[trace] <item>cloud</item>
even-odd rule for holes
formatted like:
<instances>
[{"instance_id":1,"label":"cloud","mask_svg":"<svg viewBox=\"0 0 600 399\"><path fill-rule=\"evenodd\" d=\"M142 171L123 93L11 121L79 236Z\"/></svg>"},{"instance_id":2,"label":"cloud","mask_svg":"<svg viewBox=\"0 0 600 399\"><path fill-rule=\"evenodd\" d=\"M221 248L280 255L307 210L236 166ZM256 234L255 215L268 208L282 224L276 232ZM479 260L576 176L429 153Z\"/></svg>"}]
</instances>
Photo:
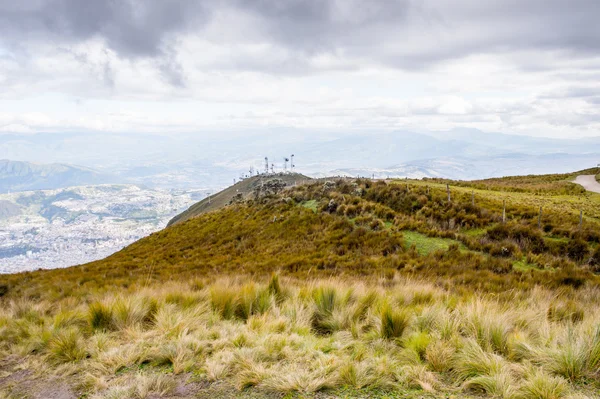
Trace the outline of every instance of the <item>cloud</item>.
<instances>
[{"instance_id":1,"label":"cloud","mask_svg":"<svg viewBox=\"0 0 600 399\"><path fill-rule=\"evenodd\" d=\"M46 40L56 40L73 43L99 37L105 40L108 47L125 57L154 56L162 54L164 41L171 33L180 32L188 27L191 23L202 24L208 16L205 2L180 0L158 1L122 0L98 0L90 1L68 0L38 0L19 2L8 0L0 0L0 31L10 46L23 39Z\"/></svg>"},{"instance_id":2,"label":"cloud","mask_svg":"<svg viewBox=\"0 0 600 399\"><path fill-rule=\"evenodd\" d=\"M146 0L97 0L84 2L77 0L34 0L23 2L0 0L0 30L6 46L17 46L22 40L59 41L73 43L101 37L108 47L122 57L169 57L177 37L190 32L200 33L217 15L221 16L220 30L211 39L219 41L218 35L232 39L231 31L237 32L236 22L242 18L247 22L246 31L239 31L232 37L240 44L252 39L256 43L270 43L288 50L291 58L312 57L316 54L340 54L406 69L422 68L444 61L481 53L501 53L513 51L561 51L577 56L594 55L600 50L600 24L596 23L600 10L600 3L595 0L539 0L523 1L515 0L482 2L478 0L435 1L397 0L374 0L367 2L360 0ZM309 72L311 63L304 63L304 68Z\"/></svg>"},{"instance_id":3,"label":"cloud","mask_svg":"<svg viewBox=\"0 0 600 399\"><path fill-rule=\"evenodd\" d=\"M59 129L63 126L104 129L154 129L168 130L170 125L185 130L221 124L245 126L283 125L382 128L391 129L404 126L443 128L465 125L507 131L550 131L565 135L597 129L598 81L600 74L600 2L596 0L514 0L492 1L468 0L171 0L0 0L0 101L4 114L3 130L25 126L42 129ZM34 98L45 93L59 93L61 103L50 109ZM74 100L85 100L77 111L70 107ZM46 119L33 117L24 109L47 115ZM17 98L29 99L25 106L10 101ZM108 113L105 100L119 105ZM115 114L123 108L136 112Z\"/></svg>"}]
</instances>

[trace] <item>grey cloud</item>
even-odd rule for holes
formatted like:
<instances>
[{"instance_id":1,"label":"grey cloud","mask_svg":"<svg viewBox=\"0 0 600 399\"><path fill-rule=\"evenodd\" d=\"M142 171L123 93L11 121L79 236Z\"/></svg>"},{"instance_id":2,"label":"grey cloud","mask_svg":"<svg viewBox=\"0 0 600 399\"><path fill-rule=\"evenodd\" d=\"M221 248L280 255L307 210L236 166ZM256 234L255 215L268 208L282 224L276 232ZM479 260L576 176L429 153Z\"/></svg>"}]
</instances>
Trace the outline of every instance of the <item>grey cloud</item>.
<instances>
[{"instance_id":1,"label":"grey cloud","mask_svg":"<svg viewBox=\"0 0 600 399\"><path fill-rule=\"evenodd\" d=\"M22 38L52 41L78 41L97 36L104 38L108 46L122 57L150 57L161 58L157 65L166 80L179 86L185 82L182 66L176 64L170 54L171 38L189 30L202 35L202 30L216 10L225 13L232 8L253 17L258 22L252 28L264 36L260 40L281 46L289 52L289 60L280 60L282 73L316 68L302 59L316 54L334 53L404 69L426 68L438 63L475 54L544 51L565 53L572 57L593 57L600 51L600 25L596 22L600 11L600 0L501 0L492 1L470 0L440 1L426 0L103 0L0 0L0 44L18 46ZM533 57L517 61L526 70L542 70L549 66ZM261 62L239 60L233 67L241 69L260 69ZM269 65L264 72L273 73L280 69ZM237 27L224 25L217 28L226 31ZM240 32L240 41L251 40ZM285 64L294 63L298 68L291 68Z\"/></svg>"},{"instance_id":2,"label":"grey cloud","mask_svg":"<svg viewBox=\"0 0 600 399\"><path fill-rule=\"evenodd\" d=\"M44 0L17 2L10 0L0 0L0 30L5 42L17 42L23 39L78 41L97 36L103 37L110 48L125 56L154 56L160 53L164 37L169 34L187 28L191 22L201 23L208 18L204 2L180 0L152 1L118 0L95 0L91 1L71 0Z\"/></svg>"},{"instance_id":3,"label":"grey cloud","mask_svg":"<svg viewBox=\"0 0 600 399\"><path fill-rule=\"evenodd\" d=\"M600 3L596 0L534 0L528 1L514 0L492 1L470 0L438 1L384 0L365 1L307 0L239 0L238 5L259 18L269 34L269 39L301 52L323 52L337 50L400 68L413 69L427 67L446 60L484 53L529 52L533 50L565 52L571 56L594 56L600 49L600 24L596 23L600 11ZM534 59L525 64L527 68L540 69L549 67Z\"/></svg>"},{"instance_id":4,"label":"grey cloud","mask_svg":"<svg viewBox=\"0 0 600 399\"><path fill-rule=\"evenodd\" d=\"M337 47L345 47L349 45L360 46L372 44L378 33L382 34L394 25L402 24L413 7L411 0L377 0L373 1L351 0L340 1L335 0L237 0L236 5L260 18L267 28L270 37L279 42L291 47L311 52L316 51L328 51Z\"/></svg>"},{"instance_id":5,"label":"grey cloud","mask_svg":"<svg viewBox=\"0 0 600 399\"><path fill-rule=\"evenodd\" d=\"M589 104L596 105L600 105L600 96L596 96L596 97L587 98L586 100Z\"/></svg>"},{"instance_id":6,"label":"grey cloud","mask_svg":"<svg viewBox=\"0 0 600 399\"><path fill-rule=\"evenodd\" d=\"M538 98L543 100L546 99L552 99L575 98L580 98L588 100L589 98L600 97L600 86L574 86L565 89L552 92L539 96Z\"/></svg>"}]
</instances>

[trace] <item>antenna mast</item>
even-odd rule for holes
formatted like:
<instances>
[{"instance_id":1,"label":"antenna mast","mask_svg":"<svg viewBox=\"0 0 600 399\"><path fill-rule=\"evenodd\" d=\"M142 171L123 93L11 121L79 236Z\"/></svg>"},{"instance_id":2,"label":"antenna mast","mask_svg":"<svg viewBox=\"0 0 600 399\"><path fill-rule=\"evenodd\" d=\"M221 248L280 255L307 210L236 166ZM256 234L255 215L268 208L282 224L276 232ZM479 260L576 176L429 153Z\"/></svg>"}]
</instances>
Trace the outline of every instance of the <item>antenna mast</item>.
<instances>
[{"instance_id":1,"label":"antenna mast","mask_svg":"<svg viewBox=\"0 0 600 399\"><path fill-rule=\"evenodd\" d=\"M289 161L289 158L285 157L284 158L284 173L288 172L287 171L287 165Z\"/></svg>"},{"instance_id":2,"label":"antenna mast","mask_svg":"<svg viewBox=\"0 0 600 399\"><path fill-rule=\"evenodd\" d=\"M271 166L271 173L274 174L274 163L272 163Z\"/></svg>"},{"instance_id":3,"label":"antenna mast","mask_svg":"<svg viewBox=\"0 0 600 399\"><path fill-rule=\"evenodd\" d=\"M265 174L269 174L269 166L268 157L265 157Z\"/></svg>"},{"instance_id":4,"label":"antenna mast","mask_svg":"<svg viewBox=\"0 0 600 399\"><path fill-rule=\"evenodd\" d=\"M293 173L295 167L294 160L294 154L292 154L291 157L291 172Z\"/></svg>"}]
</instances>

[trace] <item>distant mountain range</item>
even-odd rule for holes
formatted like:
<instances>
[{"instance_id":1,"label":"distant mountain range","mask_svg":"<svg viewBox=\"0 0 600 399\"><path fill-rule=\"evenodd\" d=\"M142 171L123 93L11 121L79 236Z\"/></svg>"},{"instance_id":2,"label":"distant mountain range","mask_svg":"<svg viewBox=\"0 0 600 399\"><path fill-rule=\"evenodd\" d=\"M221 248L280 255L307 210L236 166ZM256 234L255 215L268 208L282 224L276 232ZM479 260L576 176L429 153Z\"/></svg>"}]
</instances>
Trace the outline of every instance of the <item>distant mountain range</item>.
<instances>
[{"instance_id":1,"label":"distant mountain range","mask_svg":"<svg viewBox=\"0 0 600 399\"><path fill-rule=\"evenodd\" d=\"M107 183L114 179L114 177L101 173L89 168L63 164L41 164L19 161L13 161L4 159L0 161L0 192L5 193L12 191L26 191L61 188L73 186Z\"/></svg>"},{"instance_id":2,"label":"distant mountain range","mask_svg":"<svg viewBox=\"0 0 600 399\"><path fill-rule=\"evenodd\" d=\"M441 157L432 159L418 160L385 168L343 168L332 171L328 174L352 177L399 178L409 177L410 178L439 177L457 180L475 180L488 178L519 175L536 174L564 173L588 168L597 164L600 154L585 154L577 155L560 153L554 154L535 155L514 153L494 156L472 157Z\"/></svg>"},{"instance_id":3,"label":"distant mountain range","mask_svg":"<svg viewBox=\"0 0 600 399\"><path fill-rule=\"evenodd\" d=\"M432 176L459 179L478 179L505 175L567 172L595 166L600 162L600 137L581 139L553 139L485 132L464 128L441 132L423 131L403 131L366 133L325 131L321 132L282 128L261 131L184 133L171 135L86 133L0 134L0 158L25 161L20 163L4 161L0 178L0 191L65 187L71 185L106 183L129 183L161 188L218 190L232 184L234 180L264 170L264 156L268 157L276 172L283 171L285 157L295 154L296 171L311 176L342 175L388 177L421 177ZM43 162L49 165L33 165L28 162Z\"/></svg>"}]
</instances>

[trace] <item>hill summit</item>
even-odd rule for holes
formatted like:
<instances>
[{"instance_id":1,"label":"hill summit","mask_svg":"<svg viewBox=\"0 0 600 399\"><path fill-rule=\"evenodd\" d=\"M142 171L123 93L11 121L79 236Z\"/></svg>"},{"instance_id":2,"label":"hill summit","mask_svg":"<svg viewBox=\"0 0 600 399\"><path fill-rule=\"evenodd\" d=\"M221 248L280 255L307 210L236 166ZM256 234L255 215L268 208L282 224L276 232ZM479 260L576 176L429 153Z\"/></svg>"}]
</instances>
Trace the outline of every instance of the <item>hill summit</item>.
<instances>
[{"instance_id":1,"label":"hill summit","mask_svg":"<svg viewBox=\"0 0 600 399\"><path fill-rule=\"evenodd\" d=\"M309 182L311 178L298 173L276 173L272 174L262 174L244 179L225 189L213 195L210 195L203 200L193 205L186 211L174 217L167 225L170 226L211 211L216 210L231 204L266 195L277 194L287 187L290 187Z\"/></svg>"}]
</instances>

